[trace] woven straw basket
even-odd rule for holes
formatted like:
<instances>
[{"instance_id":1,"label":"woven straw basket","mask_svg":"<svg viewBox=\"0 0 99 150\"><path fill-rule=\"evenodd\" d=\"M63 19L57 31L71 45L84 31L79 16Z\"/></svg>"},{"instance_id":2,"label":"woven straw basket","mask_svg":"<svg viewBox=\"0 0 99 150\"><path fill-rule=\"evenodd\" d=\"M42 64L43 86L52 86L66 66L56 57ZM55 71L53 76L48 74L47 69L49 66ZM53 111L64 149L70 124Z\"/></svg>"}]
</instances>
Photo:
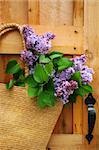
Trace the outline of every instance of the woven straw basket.
<instances>
[{"instance_id":1,"label":"woven straw basket","mask_svg":"<svg viewBox=\"0 0 99 150\"><path fill-rule=\"evenodd\" d=\"M36 104L35 100L29 98L26 91L26 88L16 87L10 90L6 90L5 85L6 84L0 83L0 150L46 150L46 148L52 132L59 116L61 112L62 108L63 105L59 102L57 102L56 106L51 108L40 109ZM21 36L22 36L22 40L24 48L25 50L25 44L20 26L15 24L7 24L0 27L0 37L8 31L14 30L18 30ZM27 74L27 70L25 67L26 72Z\"/></svg>"}]
</instances>

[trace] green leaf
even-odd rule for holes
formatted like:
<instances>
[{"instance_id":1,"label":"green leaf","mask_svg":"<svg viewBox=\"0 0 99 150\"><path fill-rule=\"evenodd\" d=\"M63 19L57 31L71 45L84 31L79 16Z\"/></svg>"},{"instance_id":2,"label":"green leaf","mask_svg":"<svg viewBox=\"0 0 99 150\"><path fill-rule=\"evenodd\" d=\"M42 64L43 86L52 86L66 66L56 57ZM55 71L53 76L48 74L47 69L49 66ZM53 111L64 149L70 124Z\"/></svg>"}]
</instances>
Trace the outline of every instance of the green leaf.
<instances>
[{"instance_id":1,"label":"green leaf","mask_svg":"<svg viewBox=\"0 0 99 150\"><path fill-rule=\"evenodd\" d=\"M21 80L25 80L22 78L25 78L24 71L23 69L20 69L17 73L13 74L13 78L16 80L20 78Z\"/></svg>"},{"instance_id":2,"label":"green leaf","mask_svg":"<svg viewBox=\"0 0 99 150\"><path fill-rule=\"evenodd\" d=\"M87 93L81 86L80 88L76 90L76 94L82 96L80 97L84 97Z\"/></svg>"},{"instance_id":3,"label":"green leaf","mask_svg":"<svg viewBox=\"0 0 99 150\"><path fill-rule=\"evenodd\" d=\"M45 103L40 95L38 97L37 103L40 108L45 108L46 107L46 103Z\"/></svg>"},{"instance_id":4,"label":"green leaf","mask_svg":"<svg viewBox=\"0 0 99 150\"><path fill-rule=\"evenodd\" d=\"M45 70L48 75L51 75L53 70L53 63L51 62L45 65Z\"/></svg>"},{"instance_id":5,"label":"green leaf","mask_svg":"<svg viewBox=\"0 0 99 150\"><path fill-rule=\"evenodd\" d=\"M79 88L75 90L76 94L82 96L80 97L84 97L86 94L94 92L93 91L91 86L87 84L88 85L81 85Z\"/></svg>"},{"instance_id":6,"label":"green leaf","mask_svg":"<svg viewBox=\"0 0 99 150\"><path fill-rule=\"evenodd\" d=\"M69 96L69 98L70 102L75 103L77 99L77 95L78 96L75 91L74 91L72 95Z\"/></svg>"},{"instance_id":7,"label":"green leaf","mask_svg":"<svg viewBox=\"0 0 99 150\"><path fill-rule=\"evenodd\" d=\"M48 91L52 92L53 96L54 94L54 84L53 79L50 78L47 84L46 84L44 89Z\"/></svg>"},{"instance_id":8,"label":"green leaf","mask_svg":"<svg viewBox=\"0 0 99 150\"><path fill-rule=\"evenodd\" d=\"M13 78L15 82L15 84L14 85L22 87L25 87L25 77L23 69L19 69L21 70L17 72L18 73L13 74Z\"/></svg>"},{"instance_id":9,"label":"green leaf","mask_svg":"<svg viewBox=\"0 0 99 150\"><path fill-rule=\"evenodd\" d=\"M57 64L58 64L58 70L61 71L69 67L73 66L73 62L68 59L68 58L63 57L61 58L60 58Z\"/></svg>"},{"instance_id":10,"label":"green leaf","mask_svg":"<svg viewBox=\"0 0 99 150\"><path fill-rule=\"evenodd\" d=\"M21 74L19 77L19 80L24 81L25 80L25 76Z\"/></svg>"},{"instance_id":11,"label":"green leaf","mask_svg":"<svg viewBox=\"0 0 99 150\"><path fill-rule=\"evenodd\" d=\"M9 83L6 83L6 87L7 89L11 89L12 88L14 84L14 80L11 79Z\"/></svg>"},{"instance_id":12,"label":"green leaf","mask_svg":"<svg viewBox=\"0 0 99 150\"><path fill-rule=\"evenodd\" d=\"M45 71L43 67L39 64L37 64L34 71L34 75L33 76L36 82L41 83L49 81L48 80L48 75Z\"/></svg>"},{"instance_id":13,"label":"green leaf","mask_svg":"<svg viewBox=\"0 0 99 150\"><path fill-rule=\"evenodd\" d=\"M63 56L63 54L61 53L53 53L55 54L51 54L50 57L51 59L55 59Z\"/></svg>"},{"instance_id":14,"label":"green leaf","mask_svg":"<svg viewBox=\"0 0 99 150\"><path fill-rule=\"evenodd\" d=\"M14 85L22 87L25 87L25 83L21 81L16 81L16 83Z\"/></svg>"},{"instance_id":15,"label":"green leaf","mask_svg":"<svg viewBox=\"0 0 99 150\"><path fill-rule=\"evenodd\" d=\"M28 94L31 98L32 97L38 96L39 88L34 88L29 86L28 89Z\"/></svg>"},{"instance_id":16,"label":"green leaf","mask_svg":"<svg viewBox=\"0 0 99 150\"><path fill-rule=\"evenodd\" d=\"M37 87L38 85L38 83L34 80L33 75L28 75L25 80L25 84L26 83L29 85L27 86L33 87Z\"/></svg>"},{"instance_id":17,"label":"green leaf","mask_svg":"<svg viewBox=\"0 0 99 150\"><path fill-rule=\"evenodd\" d=\"M73 92L73 94L69 96L70 102L76 102L77 97L78 95L82 97L84 97L86 94L94 92L93 91L91 86L87 84L88 85L82 85L77 89Z\"/></svg>"},{"instance_id":18,"label":"green leaf","mask_svg":"<svg viewBox=\"0 0 99 150\"><path fill-rule=\"evenodd\" d=\"M39 62L42 63L49 63L51 60L47 57L44 56L46 55L41 55L39 58Z\"/></svg>"},{"instance_id":19,"label":"green leaf","mask_svg":"<svg viewBox=\"0 0 99 150\"><path fill-rule=\"evenodd\" d=\"M50 107L55 105L55 98L53 94L49 91L42 91L38 97L38 99L37 104L38 102L39 107L44 108L44 107L49 106Z\"/></svg>"},{"instance_id":20,"label":"green leaf","mask_svg":"<svg viewBox=\"0 0 99 150\"><path fill-rule=\"evenodd\" d=\"M86 92L90 93L94 92L93 91L92 87L88 84L83 85L81 86Z\"/></svg>"},{"instance_id":21,"label":"green leaf","mask_svg":"<svg viewBox=\"0 0 99 150\"><path fill-rule=\"evenodd\" d=\"M63 55L63 53L56 51L54 51L49 54L50 56L55 54L59 54Z\"/></svg>"},{"instance_id":22,"label":"green leaf","mask_svg":"<svg viewBox=\"0 0 99 150\"><path fill-rule=\"evenodd\" d=\"M20 69L21 69L19 64L18 64L16 60L10 60L7 65L6 72L8 74L14 74L20 71Z\"/></svg>"},{"instance_id":23,"label":"green leaf","mask_svg":"<svg viewBox=\"0 0 99 150\"><path fill-rule=\"evenodd\" d=\"M82 81L81 74L81 73L79 71L75 72L72 76L71 79L77 81L79 84L80 86Z\"/></svg>"}]
</instances>

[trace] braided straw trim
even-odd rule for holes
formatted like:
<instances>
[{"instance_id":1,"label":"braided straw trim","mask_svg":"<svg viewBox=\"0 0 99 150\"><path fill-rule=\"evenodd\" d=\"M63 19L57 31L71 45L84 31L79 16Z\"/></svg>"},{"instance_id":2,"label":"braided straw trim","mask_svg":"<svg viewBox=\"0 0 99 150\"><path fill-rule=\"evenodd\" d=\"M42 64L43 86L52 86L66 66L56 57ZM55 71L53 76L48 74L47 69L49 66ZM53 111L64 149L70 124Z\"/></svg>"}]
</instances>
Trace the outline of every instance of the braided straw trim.
<instances>
[{"instance_id":1,"label":"braided straw trim","mask_svg":"<svg viewBox=\"0 0 99 150\"><path fill-rule=\"evenodd\" d=\"M18 24L12 23L8 23L10 24L4 24L0 26L0 37L7 32L15 30L18 30L22 38L22 43L24 51L26 48L24 39L23 34L21 28ZM26 65L25 66L25 77L28 73L28 69Z\"/></svg>"}]
</instances>

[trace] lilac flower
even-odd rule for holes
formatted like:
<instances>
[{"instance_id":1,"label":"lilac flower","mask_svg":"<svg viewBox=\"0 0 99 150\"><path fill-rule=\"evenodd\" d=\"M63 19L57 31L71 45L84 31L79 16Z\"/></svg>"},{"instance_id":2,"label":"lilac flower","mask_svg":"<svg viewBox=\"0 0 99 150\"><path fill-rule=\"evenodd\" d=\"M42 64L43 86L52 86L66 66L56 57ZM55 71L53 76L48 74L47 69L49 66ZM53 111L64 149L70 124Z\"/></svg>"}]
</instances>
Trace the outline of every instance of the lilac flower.
<instances>
[{"instance_id":1,"label":"lilac flower","mask_svg":"<svg viewBox=\"0 0 99 150\"><path fill-rule=\"evenodd\" d=\"M71 68L65 69L65 70L61 72L60 77L63 81L63 78L65 80L69 80L71 77L75 72L74 68L73 67L69 67Z\"/></svg>"},{"instance_id":2,"label":"lilac flower","mask_svg":"<svg viewBox=\"0 0 99 150\"><path fill-rule=\"evenodd\" d=\"M79 58L78 56L76 57L71 59L74 63L76 65L80 64L83 65L86 63L86 55L81 55Z\"/></svg>"},{"instance_id":3,"label":"lilac flower","mask_svg":"<svg viewBox=\"0 0 99 150\"><path fill-rule=\"evenodd\" d=\"M21 59L29 66L33 66L33 64L36 60L37 62L38 57L35 55L30 51L25 50L21 52Z\"/></svg>"},{"instance_id":4,"label":"lilac flower","mask_svg":"<svg viewBox=\"0 0 99 150\"><path fill-rule=\"evenodd\" d=\"M43 54L47 54L49 49L52 47L51 42L50 40L54 39L55 35L52 33L48 32L43 35L40 36L35 33L32 29L31 27L27 26L23 26L23 30L22 28L24 38L26 43L26 48L29 50L30 49L34 50L38 53Z\"/></svg>"},{"instance_id":5,"label":"lilac flower","mask_svg":"<svg viewBox=\"0 0 99 150\"><path fill-rule=\"evenodd\" d=\"M64 104L69 102L69 100L68 99L71 94L73 94L74 90L78 88L78 83L76 81L70 80L72 81L68 81L67 82L66 77L64 72L63 72L59 74L56 74L56 75L53 80L54 80L55 94L55 96L60 97ZM64 73L64 75L62 74Z\"/></svg>"},{"instance_id":6,"label":"lilac flower","mask_svg":"<svg viewBox=\"0 0 99 150\"><path fill-rule=\"evenodd\" d=\"M37 36L33 34L31 36L27 36L25 41L27 50L31 49L32 50L36 49L35 48L35 46L38 40L38 36Z\"/></svg>"},{"instance_id":7,"label":"lilac flower","mask_svg":"<svg viewBox=\"0 0 99 150\"><path fill-rule=\"evenodd\" d=\"M38 36L38 38L35 45L34 49L39 53L43 54L47 54L49 49L52 47L51 42L52 41L46 40L48 39L41 37L43 36Z\"/></svg>"},{"instance_id":8,"label":"lilac flower","mask_svg":"<svg viewBox=\"0 0 99 150\"><path fill-rule=\"evenodd\" d=\"M82 82L85 84L92 82L93 78L93 73L94 73L93 69L88 67L89 66L82 66L82 68L80 72L81 72Z\"/></svg>"},{"instance_id":9,"label":"lilac flower","mask_svg":"<svg viewBox=\"0 0 99 150\"><path fill-rule=\"evenodd\" d=\"M27 26L29 25L25 25L22 27L22 31L25 39L29 36L33 35L34 33L35 35L35 32L32 28L32 27Z\"/></svg>"},{"instance_id":10,"label":"lilac flower","mask_svg":"<svg viewBox=\"0 0 99 150\"><path fill-rule=\"evenodd\" d=\"M54 34L50 32L45 32L47 33L44 33L43 37L47 39L48 40L54 39L55 37L55 35Z\"/></svg>"},{"instance_id":11,"label":"lilac flower","mask_svg":"<svg viewBox=\"0 0 99 150\"><path fill-rule=\"evenodd\" d=\"M84 55L79 56L81 57L76 57L71 59L74 63L73 69L74 67L75 72L78 71L80 71L82 79L82 83L84 84L88 84L89 83L93 80L93 73L94 73L93 69L88 67L88 66L85 65L86 61L86 56Z\"/></svg>"}]
</instances>

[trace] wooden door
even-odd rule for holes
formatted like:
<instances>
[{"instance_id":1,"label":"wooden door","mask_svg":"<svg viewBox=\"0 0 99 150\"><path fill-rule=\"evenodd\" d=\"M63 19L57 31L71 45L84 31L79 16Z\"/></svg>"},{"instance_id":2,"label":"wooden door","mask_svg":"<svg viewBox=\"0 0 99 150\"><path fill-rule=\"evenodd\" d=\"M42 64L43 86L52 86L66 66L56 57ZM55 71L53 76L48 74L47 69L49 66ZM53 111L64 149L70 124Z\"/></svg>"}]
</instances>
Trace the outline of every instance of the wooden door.
<instances>
[{"instance_id":1,"label":"wooden door","mask_svg":"<svg viewBox=\"0 0 99 150\"><path fill-rule=\"evenodd\" d=\"M98 78L98 61L99 57L98 50L99 46L98 42L99 38L99 2L96 0L15 0L17 1L11 0L0 0L0 23L7 23L14 22L20 24L28 24L34 27L39 34L46 31L51 31L55 33L57 37L53 43L53 50L58 50L62 52L70 57L74 57L76 55L80 55L86 53L88 57L88 61L89 65L95 69L95 74L93 84L95 90L94 95L97 100L96 106L97 114L98 119L99 112L98 99L99 95L98 84L99 79ZM97 118L97 120L94 132L94 138L91 144L89 146L85 138L88 128L87 116L88 112L83 100L78 96L76 104L70 104L66 107L64 107L59 119L56 125L48 145L49 150L72 150L70 149L79 150L89 150L87 149L95 150L99 150L99 122ZM20 42L20 38L17 32L15 32L8 35L9 36L4 36L2 41L0 44L0 73L0 82L4 82L8 81L8 77L5 75L4 71L7 61L13 57L19 60L19 54L22 47ZM15 37L12 40L12 36ZM13 52L13 48L16 50Z\"/></svg>"}]
</instances>

